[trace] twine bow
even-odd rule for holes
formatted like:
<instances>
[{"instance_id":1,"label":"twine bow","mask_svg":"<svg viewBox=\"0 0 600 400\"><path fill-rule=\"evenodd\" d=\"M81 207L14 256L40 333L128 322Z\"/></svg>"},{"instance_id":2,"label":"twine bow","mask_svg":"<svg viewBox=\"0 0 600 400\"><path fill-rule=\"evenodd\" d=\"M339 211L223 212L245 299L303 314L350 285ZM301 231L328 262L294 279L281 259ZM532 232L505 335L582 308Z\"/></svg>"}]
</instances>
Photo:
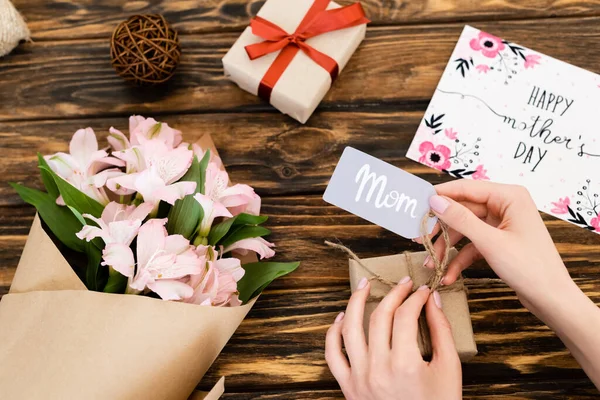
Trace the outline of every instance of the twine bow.
<instances>
[{"instance_id":1,"label":"twine bow","mask_svg":"<svg viewBox=\"0 0 600 400\"><path fill-rule=\"evenodd\" d=\"M336 9L326 10L330 0L315 0L294 33L290 34L272 22L258 16L252 19L250 24L253 34L266 40L244 47L250 59L254 60L265 55L281 50L278 55L265 74L259 85L258 96L269 102L271 93L277 82L300 49L310 58L330 74L332 81L336 78L339 72L339 66L334 59L307 44L306 40L324 33L368 23L369 22L360 3L356 3Z\"/></svg>"}]
</instances>

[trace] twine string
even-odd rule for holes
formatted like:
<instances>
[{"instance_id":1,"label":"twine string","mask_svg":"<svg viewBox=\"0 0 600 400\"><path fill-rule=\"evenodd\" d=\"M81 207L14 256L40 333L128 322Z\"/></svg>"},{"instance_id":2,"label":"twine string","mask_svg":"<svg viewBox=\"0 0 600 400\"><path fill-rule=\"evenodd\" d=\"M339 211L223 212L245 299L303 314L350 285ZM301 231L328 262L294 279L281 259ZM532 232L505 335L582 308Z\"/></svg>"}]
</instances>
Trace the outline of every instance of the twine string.
<instances>
[{"instance_id":1,"label":"twine string","mask_svg":"<svg viewBox=\"0 0 600 400\"><path fill-rule=\"evenodd\" d=\"M422 244L434 263L434 272L427 283L432 292L439 289L444 275L446 271L451 247L449 239L448 227L442 220L437 220L440 226L441 234L445 244L442 258L438 258L434 245L428 233L427 225L430 217L436 216L430 212L425 214L421 222L420 232ZM375 280L391 288L399 283L388 279L375 272L365 265L359 257L351 250L340 243L334 243L329 241L325 241L326 245L340 250L346 253L352 259L365 271L370 275L369 281ZM413 279L410 260L407 252L404 257L407 257L407 261L409 276ZM383 297L370 297L369 300L379 300ZM463 288L458 286L452 290L463 290Z\"/></svg>"}]
</instances>

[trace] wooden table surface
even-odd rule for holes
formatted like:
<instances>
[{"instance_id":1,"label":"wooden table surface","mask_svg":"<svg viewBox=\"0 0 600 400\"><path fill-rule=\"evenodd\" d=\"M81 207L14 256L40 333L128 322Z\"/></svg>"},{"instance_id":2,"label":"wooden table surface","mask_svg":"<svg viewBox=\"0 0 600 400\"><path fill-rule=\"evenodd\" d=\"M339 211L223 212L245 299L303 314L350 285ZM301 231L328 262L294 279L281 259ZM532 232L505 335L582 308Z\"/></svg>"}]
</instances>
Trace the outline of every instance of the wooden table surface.
<instances>
[{"instance_id":1,"label":"wooden table surface","mask_svg":"<svg viewBox=\"0 0 600 400\"><path fill-rule=\"evenodd\" d=\"M199 386L206 389L222 375L227 375L227 399L326 399L343 397L325 362L323 352L325 331L350 296L346 257L325 247L322 240L338 238L364 257L422 250L419 246L325 203L320 198L344 146L351 145L436 183L450 179L403 157L465 23L590 70L600 73L600 0L550 0L362 0L368 16L373 20L366 38L307 125L301 125L224 79L220 60L264 1L249 0L149 0L123 1L61 0L12 0L27 20L35 42L24 44L0 62L0 294L7 293L34 214L7 185L10 180L40 187L35 154L64 151L74 130L91 125L103 140L110 126L127 130L127 117L134 113L156 117L183 131L187 139L210 131L233 180L253 185L263 198L263 209L278 247L278 260L302 260L302 265L294 274L276 282L262 296ZM513 291L498 279L482 261L466 272L469 302L479 355L463 367L464 393L466 398L594 398L598 393L555 334L520 305ZM162 13L180 33L183 52L182 63L171 83L160 88L139 90L126 84L111 70L109 54L109 35L118 22L135 13ZM546 224L573 278L591 298L600 303L600 236L545 215Z\"/></svg>"}]
</instances>

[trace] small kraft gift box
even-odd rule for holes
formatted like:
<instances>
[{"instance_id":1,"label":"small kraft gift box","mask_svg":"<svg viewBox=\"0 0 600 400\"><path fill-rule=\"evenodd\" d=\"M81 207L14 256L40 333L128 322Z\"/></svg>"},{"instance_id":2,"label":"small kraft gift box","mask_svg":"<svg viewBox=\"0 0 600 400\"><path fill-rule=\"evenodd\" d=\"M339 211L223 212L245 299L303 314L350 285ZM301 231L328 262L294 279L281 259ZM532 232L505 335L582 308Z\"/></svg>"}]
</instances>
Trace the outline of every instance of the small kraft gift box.
<instances>
[{"instance_id":1,"label":"small kraft gift box","mask_svg":"<svg viewBox=\"0 0 600 400\"><path fill-rule=\"evenodd\" d=\"M368 329L370 317L382 298L390 291L391 287L373 278L374 276L378 276L390 282L397 282L406 276L411 276L414 291L420 286L429 282L435 270L424 267L423 263L429 252L406 252L401 254L372 258L360 259L360 263L353 259L349 259L349 268L351 291L354 292L360 280L364 277L371 279L371 293L365 308L364 319L365 333ZM463 277L459 276L456 282L448 286L441 286L437 289L442 299L442 308L451 326L455 345L461 362L469 361L478 353L474 338ZM418 345L422 355L429 358L432 354L431 344L428 327L423 313L419 319ZM449 253L449 261L455 257L457 253L456 249L452 248Z\"/></svg>"},{"instance_id":2,"label":"small kraft gift box","mask_svg":"<svg viewBox=\"0 0 600 400\"><path fill-rule=\"evenodd\" d=\"M359 2L343 7L332 1L326 0L267 0L261 9L222 60L225 76L234 82L241 88L266 100L281 112L288 115L302 123L306 122L330 88L332 83L344 67L365 36L367 19Z\"/></svg>"}]
</instances>

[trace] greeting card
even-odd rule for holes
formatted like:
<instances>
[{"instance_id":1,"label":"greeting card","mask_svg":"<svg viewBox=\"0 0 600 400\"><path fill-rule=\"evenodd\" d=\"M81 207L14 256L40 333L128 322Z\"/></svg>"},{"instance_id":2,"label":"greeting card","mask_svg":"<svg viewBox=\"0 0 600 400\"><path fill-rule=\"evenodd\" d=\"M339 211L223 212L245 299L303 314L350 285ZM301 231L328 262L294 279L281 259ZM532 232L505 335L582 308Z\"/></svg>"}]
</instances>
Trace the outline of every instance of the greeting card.
<instances>
[{"instance_id":1,"label":"greeting card","mask_svg":"<svg viewBox=\"0 0 600 400\"><path fill-rule=\"evenodd\" d=\"M523 185L527 187L540 210L594 232L600 232L600 143L596 125L592 122L600 107L600 76L466 25L460 37L407 154L407 157L456 177Z\"/></svg>"}]
</instances>

